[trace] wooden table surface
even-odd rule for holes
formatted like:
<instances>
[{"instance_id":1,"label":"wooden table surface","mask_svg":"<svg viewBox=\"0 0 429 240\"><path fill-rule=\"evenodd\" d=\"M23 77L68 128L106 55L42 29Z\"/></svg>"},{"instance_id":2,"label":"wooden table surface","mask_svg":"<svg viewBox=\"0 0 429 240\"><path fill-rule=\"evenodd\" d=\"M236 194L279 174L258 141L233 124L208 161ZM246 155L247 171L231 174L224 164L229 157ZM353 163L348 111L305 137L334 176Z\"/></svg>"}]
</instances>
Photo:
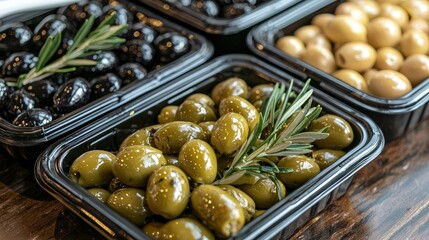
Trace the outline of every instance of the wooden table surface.
<instances>
[{"instance_id":1,"label":"wooden table surface","mask_svg":"<svg viewBox=\"0 0 429 240\"><path fill-rule=\"evenodd\" d=\"M388 144L382 154L367 166L357 173L347 193L328 207L300 229L293 235L291 239L429 239L429 119L425 119L418 127L399 138ZM102 237L72 213L67 210L61 203L51 197L38 186L31 171L21 167L0 153L0 239L101 239Z\"/></svg>"}]
</instances>

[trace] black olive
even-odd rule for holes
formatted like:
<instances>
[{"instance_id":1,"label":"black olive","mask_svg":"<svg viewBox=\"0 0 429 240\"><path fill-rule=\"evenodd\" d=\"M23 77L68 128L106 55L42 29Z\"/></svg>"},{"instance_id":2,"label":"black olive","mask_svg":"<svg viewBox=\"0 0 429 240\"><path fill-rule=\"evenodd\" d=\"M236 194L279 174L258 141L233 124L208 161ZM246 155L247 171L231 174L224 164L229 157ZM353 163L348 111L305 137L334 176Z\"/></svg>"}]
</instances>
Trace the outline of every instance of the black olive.
<instances>
[{"instance_id":1,"label":"black olive","mask_svg":"<svg viewBox=\"0 0 429 240\"><path fill-rule=\"evenodd\" d=\"M74 32L73 28L64 15L50 15L46 17L36 26L36 27L34 31L33 41L38 48L41 48L49 36L54 36L58 33L60 32L62 33L62 37L64 37Z\"/></svg>"},{"instance_id":2,"label":"black olive","mask_svg":"<svg viewBox=\"0 0 429 240\"><path fill-rule=\"evenodd\" d=\"M4 114L8 120L12 120L18 115L26 110L28 110L39 107L38 106L38 100L34 98L32 98L30 94L23 89L19 89L21 90L17 90L10 95L4 107L5 114Z\"/></svg>"},{"instance_id":3,"label":"black olive","mask_svg":"<svg viewBox=\"0 0 429 240\"><path fill-rule=\"evenodd\" d=\"M130 82L143 80L146 76L147 75L147 71L144 67L137 63L126 63L122 65L121 65L118 71L119 76L122 80L122 84L125 85L129 84Z\"/></svg>"},{"instance_id":4,"label":"black olive","mask_svg":"<svg viewBox=\"0 0 429 240\"><path fill-rule=\"evenodd\" d=\"M71 72L67 72L69 73L63 73L55 74L49 77L51 78L54 83L58 86L62 85L63 84L69 80L73 77L73 73Z\"/></svg>"},{"instance_id":5,"label":"black olive","mask_svg":"<svg viewBox=\"0 0 429 240\"><path fill-rule=\"evenodd\" d=\"M119 90L122 84L122 80L115 74L111 73L108 73L104 75L93 79L90 83L91 87L91 95L92 99L96 99L106 95L110 93L115 92Z\"/></svg>"},{"instance_id":6,"label":"black olive","mask_svg":"<svg viewBox=\"0 0 429 240\"><path fill-rule=\"evenodd\" d=\"M90 99L90 95L91 91L90 88L90 84L84 79L79 77L77 78L71 79L59 87L53 98L54 103L53 107L57 113L67 113L79 108L85 105Z\"/></svg>"},{"instance_id":7,"label":"black olive","mask_svg":"<svg viewBox=\"0 0 429 240\"><path fill-rule=\"evenodd\" d=\"M4 79L0 78L0 108L2 107L5 102L5 101L7 98L9 92L9 88Z\"/></svg>"},{"instance_id":8,"label":"black olive","mask_svg":"<svg viewBox=\"0 0 429 240\"><path fill-rule=\"evenodd\" d=\"M121 61L126 62L138 62L146 66L150 65L153 61L155 57L155 50L151 44L143 40L136 39L134 40L130 40L126 42L120 46L121 51L120 55Z\"/></svg>"},{"instance_id":9,"label":"black olive","mask_svg":"<svg viewBox=\"0 0 429 240\"><path fill-rule=\"evenodd\" d=\"M0 51L20 51L27 50L32 40L33 32L27 27L21 23L11 23L0 26Z\"/></svg>"},{"instance_id":10,"label":"black olive","mask_svg":"<svg viewBox=\"0 0 429 240\"><path fill-rule=\"evenodd\" d=\"M136 24L133 24L127 35L127 39L139 39L144 40L148 43L152 43L156 36L156 31L150 26L146 24L138 23L134 23Z\"/></svg>"},{"instance_id":11,"label":"black olive","mask_svg":"<svg viewBox=\"0 0 429 240\"><path fill-rule=\"evenodd\" d=\"M114 22L113 21L113 25L119 25L126 24L128 25L128 29L130 29L133 23L134 19L134 15L122 5L118 5L112 6L113 5L108 5L103 8L103 14L100 18L100 22L101 21L109 17L111 14L116 13L116 18ZM122 35L126 35L127 31L126 29Z\"/></svg>"},{"instance_id":12,"label":"black olive","mask_svg":"<svg viewBox=\"0 0 429 240\"><path fill-rule=\"evenodd\" d=\"M177 4L177 3L182 5L183 6L187 6L191 5L192 0L166 0L166 2Z\"/></svg>"},{"instance_id":13,"label":"black olive","mask_svg":"<svg viewBox=\"0 0 429 240\"><path fill-rule=\"evenodd\" d=\"M100 53L89 56L88 59L93 60L97 62L97 64L93 66L78 67L76 73L79 74L82 72L84 73L88 73L92 76L100 75L109 72L113 69L118 65L118 59L116 55L113 52L109 51L105 51Z\"/></svg>"},{"instance_id":14,"label":"black olive","mask_svg":"<svg viewBox=\"0 0 429 240\"><path fill-rule=\"evenodd\" d=\"M26 73L32 69L33 68L34 68L38 60L38 57L31 53L25 52L19 52L9 56L5 61L4 65L2 67L2 73L4 76L13 77L19 77L19 75Z\"/></svg>"},{"instance_id":15,"label":"black olive","mask_svg":"<svg viewBox=\"0 0 429 240\"><path fill-rule=\"evenodd\" d=\"M34 109L27 110L18 115L13 121L12 124L22 127L35 127L44 125L52 121L53 117L51 113L47 110L38 108L34 108Z\"/></svg>"},{"instance_id":16,"label":"black olive","mask_svg":"<svg viewBox=\"0 0 429 240\"><path fill-rule=\"evenodd\" d=\"M167 63L172 61L176 59L187 52L189 48L189 43L188 38L177 33L172 32L168 32L158 36L154 42L155 47L159 55L159 59L161 63Z\"/></svg>"},{"instance_id":17,"label":"black olive","mask_svg":"<svg viewBox=\"0 0 429 240\"><path fill-rule=\"evenodd\" d=\"M191 7L193 9L197 11L198 12L210 17L215 17L219 15L220 11L218 4L214 1L210 0L196 0L192 2Z\"/></svg>"},{"instance_id":18,"label":"black olive","mask_svg":"<svg viewBox=\"0 0 429 240\"><path fill-rule=\"evenodd\" d=\"M250 4L244 3L240 3L242 4L237 4L229 5L223 8L222 12L222 16L225 18L234 18L238 16L242 15L252 10L253 9Z\"/></svg>"},{"instance_id":19,"label":"black olive","mask_svg":"<svg viewBox=\"0 0 429 240\"><path fill-rule=\"evenodd\" d=\"M57 89L57 85L53 83L54 82L50 79L46 79L38 81L25 85L24 88L30 95L31 97L36 98L38 99L40 107L41 106L51 106L53 102L52 103L53 96L55 93Z\"/></svg>"},{"instance_id":20,"label":"black olive","mask_svg":"<svg viewBox=\"0 0 429 240\"><path fill-rule=\"evenodd\" d=\"M102 5L102 4L96 1L89 1L87 4L86 0L78 3L72 4L64 8L59 9L58 14L61 14L66 16L71 23L72 24L77 28L78 28L84 23L85 19L88 19L93 14L96 20L99 17L103 14Z\"/></svg>"}]
</instances>

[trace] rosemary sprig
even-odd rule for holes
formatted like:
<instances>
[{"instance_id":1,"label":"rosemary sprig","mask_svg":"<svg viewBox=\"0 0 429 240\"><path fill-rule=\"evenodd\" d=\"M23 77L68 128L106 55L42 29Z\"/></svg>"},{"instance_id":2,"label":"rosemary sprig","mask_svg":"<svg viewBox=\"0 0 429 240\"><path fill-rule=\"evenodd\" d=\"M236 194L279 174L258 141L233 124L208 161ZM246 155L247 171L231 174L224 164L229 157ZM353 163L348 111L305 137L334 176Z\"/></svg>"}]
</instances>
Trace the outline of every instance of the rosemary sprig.
<instances>
[{"instance_id":1,"label":"rosemary sprig","mask_svg":"<svg viewBox=\"0 0 429 240\"><path fill-rule=\"evenodd\" d=\"M25 74L20 75L17 82L14 85L20 86L44 79L56 73L65 73L75 71L77 66L86 66L97 65L96 61L85 59L88 56L96 53L102 50L107 50L111 49L118 44L123 43L125 39L118 37L128 25L111 25L114 21L116 17L116 14L112 14L102 22L92 31L95 20L94 16L90 16L81 27L78 31L73 40L73 44L68 49L65 55L49 64L47 64L53 56L61 44L61 32L54 36L49 36L43 46L38 56L38 61L35 67Z\"/></svg>"},{"instance_id":2,"label":"rosemary sprig","mask_svg":"<svg viewBox=\"0 0 429 240\"><path fill-rule=\"evenodd\" d=\"M265 103L260 115L260 120L246 141L237 152L229 168L218 174L222 177L213 184L229 184L233 183L245 175L252 175L258 178L270 178L275 182L277 189L279 199L281 199L282 192L279 181L276 176L276 173L289 173L293 171L292 169L279 167L268 158L272 157L281 157L289 155L302 154L306 154L311 152L313 147L311 143L317 140L326 138L328 135L328 127L315 132L302 132L312 121L318 117L322 109L321 106L311 107L312 101L311 97L313 90L309 87L310 80L308 80L301 91L294 99L292 103L289 102L295 93L292 91L293 85L292 79L288 88L283 84L277 83L270 97ZM261 134L268 131L268 135L261 140Z\"/></svg>"}]
</instances>

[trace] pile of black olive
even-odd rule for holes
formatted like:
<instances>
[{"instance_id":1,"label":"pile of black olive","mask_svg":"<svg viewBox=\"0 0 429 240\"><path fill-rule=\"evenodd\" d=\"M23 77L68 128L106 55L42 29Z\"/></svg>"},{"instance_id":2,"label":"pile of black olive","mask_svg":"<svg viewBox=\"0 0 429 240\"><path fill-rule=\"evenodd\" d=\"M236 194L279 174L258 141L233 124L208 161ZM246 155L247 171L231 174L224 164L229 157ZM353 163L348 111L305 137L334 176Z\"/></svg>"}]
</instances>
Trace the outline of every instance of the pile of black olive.
<instances>
[{"instance_id":1,"label":"pile of black olive","mask_svg":"<svg viewBox=\"0 0 429 240\"><path fill-rule=\"evenodd\" d=\"M230 19L241 15L249 12L262 3L270 1L268 0L163 0L171 3L181 4L183 6L188 7L206 16L210 17L214 17Z\"/></svg>"},{"instance_id":2,"label":"pile of black olive","mask_svg":"<svg viewBox=\"0 0 429 240\"><path fill-rule=\"evenodd\" d=\"M190 48L190 44L187 37L164 26L153 26L150 21L146 22L141 13L116 1L93 1L80 2L60 9L56 12L23 23L17 22L0 25L0 116L15 125L25 127L41 126L55 119L73 111L83 106L91 101L118 90L131 82L140 81L146 78L148 72L157 69L187 53ZM38 60L37 55L48 36L62 32L62 43L52 59L57 59L65 54L81 24L92 14L96 17L96 24L100 22L115 12L117 16L113 25L128 24L128 29L120 36L126 39L126 42L110 51L105 51L86 57L98 62L95 66L78 67L75 72L69 73L57 74L45 79L25 85L20 88L8 86L7 82L12 81L33 68Z\"/></svg>"}]
</instances>

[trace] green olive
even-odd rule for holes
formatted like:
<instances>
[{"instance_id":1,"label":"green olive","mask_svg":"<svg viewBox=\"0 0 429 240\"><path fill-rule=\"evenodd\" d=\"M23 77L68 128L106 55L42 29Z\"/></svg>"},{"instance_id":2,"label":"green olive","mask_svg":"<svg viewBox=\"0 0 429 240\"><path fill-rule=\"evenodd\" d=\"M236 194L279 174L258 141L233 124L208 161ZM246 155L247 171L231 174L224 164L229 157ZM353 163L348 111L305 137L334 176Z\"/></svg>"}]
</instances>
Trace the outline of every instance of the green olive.
<instances>
[{"instance_id":1,"label":"green olive","mask_svg":"<svg viewBox=\"0 0 429 240\"><path fill-rule=\"evenodd\" d=\"M370 21L367 28L368 30L367 37L368 35L368 43L375 48L388 47L392 47L396 46L399 42L402 34L400 26L394 21L392 19L384 17L377 17Z\"/></svg>"},{"instance_id":2,"label":"green olive","mask_svg":"<svg viewBox=\"0 0 429 240\"><path fill-rule=\"evenodd\" d=\"M376 2L372 0L351 0L351 2L361 9L363 12L367 14L368 18L372 19L373 18L379 15L380 11L380 7L377 2Z\"/></svg>"},{"instance_id":3,"label":"green olive","mask_svg":"<svg viewBox=\"0 0 429 240\"><path fill-rule=\"evenodd\" d=\"M314 45L320 46L327 49L327 50L331 51L332 49L332 44L329 40L325 35L318 35L308 41L307 44L307 46Z\"/></svg>"},{"instance_id":4,"label":"green olive","mask_svg":"<svg viewBox=\"0 0 429 240\"><path fill-rule=\"evenodd\" d=\"M207 140L203 129L198 125L194 123L181 121L175 121L166 124L159 129L154 133L154 142L156 147L161 150L165 154L169 154L178 155L182 146L190 140L194 139L198 139Z\"/></svg>"},{"instance_id":5,"label":"green olive","mask_svg":"<svg viewBox=\"0 0 429 240\"><path fill-rule=\"evenodd\" d=\"M207 143L199 139L193 139L184 144L180 151L179 156L179 166L194 182L201 183L212 183L215 179L217 175L217 160L215 152L213 148Z\"/></svg>"},{"instance_id":6,"label":"green olive","mask_svg":"<svg viewBox=\"0 0 429 240\"><path fill-rule=\"evenodd\" d=\"M154 147L155 145L154 146L153 134L164 124L157 124L159 125L148 126L150 127L145 127L128 136L121 144L120 147L120 151L126 147L131 146L138 145L142 145Z\"/></svg>"},{"instance_id":7,"label":"green olive","mask_svg":"<svg viewBox=\"0 0 429 240\"><path fill-rule=\"evenodd\" d=\"M219 155L219 157L217 159L218 172L225 170L230 167L233 160L233 156Z\"/></svg>"},{"instance_id":8,"label":"green olive","mask_svg":"<svg viewBox=\"0 0 429 240\"><path fill-rule=\"evenodd\" d=\"M90 188L92 189L88 189L89 194L90 193L102 202L105 203L107 203L107 200L110 195L110 192L102 188Z\"/></svg>"},{"instance_id":9,"label":"green olive","mask_svg":"<svg viewBox=\"0 0 429 240\"><path fill-rule=\"evenodd\" d=\"M128 186L126 185L116 177L114 177L110 182L108 188L109 192L112 193L118 190L123 188L127 188Z\"/></svg>"},{"instance_id":10,"label":"green olive","mask_svg":"<svg viewBox=\"0 0 429 240\"><path fill-rule=\"evenodd\" d=\"M264 210L269 208L279 201L278 190L274 181L268 178L262 178L254 184L250 184L238 185L237 187L251 197L254 201L257 209L261 209ZM283 199L286 195L286 189L284 185L280 182L279 183L281 190L281 198Z\"/></svg>"},{"instance_id":11,"label":"green olive","mask_svg":"<svg viewBox=\"0 0 429 240\"><path fill-rule=\"evenodd\" d=\"M160 229L159 239L162 240L214 240L215 238L213 234L203 224L198 221L194 219L188 218L178 218L168 222L162 227Z\"/></svg>"},{"instance_id":12,"label":"green olive","mask_svg":"<svg viewBox=\"0 0 429 240\"><path fill-rule=\"evenodd\" d=\"M243 79L235 77L232 77L228 79L219 83L212 89L211 96L214 101L216 105L219 105L222 99L227 97L230 96L239 96L245 98L247 98L248 94L248 88L247 84Z\"/></svg>"},{"instance_id":13,"label":"green olive","mask_svg":"<svg viewBox=\"0 0 429 240\"><path fill-rule=\"evenodd\" d=\"M210 185L201 185L194 189L191 195L191 199L192 207L197 216L219 235L226 238L236 235L245 224L245 219L243 210L237 200L225 191L216 186Z\"/></svg>"},{"instance_id":14,"label":"green olive","mask_svg":"<svg viewBox=\"0 0 429 240\"><path fill-rule=\"evenodd\" d=\"M243 116L246 120L249 126L249 131L252 131L254 128L258 123L260 119L260 115L256 108L249 102L245 99L241 97L235 96L229 96L231 97L224 98L221 102L219 106L219 113L221 117L227 113L232 112L237 113Z\"/></svg>"},{"instance_id":15,"label":"green olive","mask_svg":"<svg viewBox=\"0 0 429 240\"><path fill-rule=\"evenodd\" d=\"M259 100L264 100L270 96L273 90L273 85L271 84L260 84L258 85L257 85L252 88L251 88L249 100L252 104L253 103Z\"/></svg>"},{"instance_id":16,"label":"green olive","mask_svg":"<svg viewBox=\"0 0 429 240\"><path fill-rule=\"evenodd\" d=\"M157 240L160 238L160 230L164 223L158 222L149 222L142 227L142 231L148 236L152 239Z\"/></svg>"},{"instance_id":17,"label":"green olive","mask_svg":"<svg viewBox=\"0 0 429 240\"><path fill-rule=\"evenodd\" d=\"M406 94L412 90L412 86L410 81L406 76L399 72L390 70L382 70L377 72L369 79L368 84L368 88L370 93L376 96L384 98L398 98Z\"/></svg>"},{"instance_id":18,"label":"green olive","mask_svg":"<svg viewBox=\"0 0 429 240\"><path fill-rule=\"evenodd\" d=\"M116 156L109 152L101 150L93 150L84 153L77 158L72 164L70 168L70 176L71 180L77 183L81 186L85 188L100 187L108 184L114 176L112 170L112 165L116 158Z\"/></svg>"},{"instance_id":19,"label":"green olive","mask_svg":"<svg viewBox=\"0 0 429 240\"><path fill-rule=\"evenodd\" d=\"M406 26L408 24L409 20L409 16L407 12L403 8L398 5L391 3L390 3L385 2L380 4L380 11L379 16L382 17L387 17L391 19L397 23L401 28Z\"/></svg>"},{"instance_id":20,"label":"green olive","mask_svg":"<svg viewBox=\"0 0 429 240\"><path fill-rule=\"evenodd\" d=\"M255 203L251 197L249 196L244 192L237 188L230 185L219 185L218 187L227 192L237 200L243 209L246 222L250 222L251 218L255 212Z\"/></svg>"},{"instance_id":21,"label":"green olive","mask_svg":"<svg viewBox=\"0 0 429 240\"><path fill-rule=\"evenodd\" d=\"M142 226L145 222L147 217L151 215L150 211L146 204L145 196L145 192L143 190L134 188L124 188L116 191L109 196L107 203L108 206L130 221L134 224L138 226Z\"/></svg>"},{"instance_id":22,"label":"green olive","mask_svg":"<svg viewBox=\"0 0 429 240\"><path fill-rule=\"evenodd\" d=\"M176 155L164 155L165 158L167 162L167 166L168 165L180 166L178 165L179 163L178 156Z\"/></svg>"},{"instance_id":23,"label":"green olive","mask_svg":"<svg viewBox=\"0 0 429 240\"><path fill-rule=\"evenodd\" d=\"M401 1L401 2L400 6L408 12L408 13L411 17L411 19L417 19L421 18L427 20L425 21L429 21L429 2L425 0L409 0L407 1Z\"/></svg>"},{"instance_id":24,"label":"green olive","mask_svg":"<svg viewBox=\"0 0 429 240\"><path fill-rule=\"evenodd\" d=\"M323 30L328 39L335 43L344 43L354 41L360 41L365 42L366 40L367 31L364 24L360 22L349 16L343 15L336 16L330 21L326 24Z\"/></svg>"},{"instance_id":25,"label":"green olive","mask_svg":"<svg viewBox=\"0 0 429 240\"><path fill-rule=\"evenodd\" d=\"M429 56L428 56L421 54L417 54L407 57L406 59L402 65L401 66L399 71L408 78L412 86L416 86L421 83L428 78L429 78Z\"/></svg>"},{"instance_id":26,"label":"green olive","mask_svg":"<svg viewBox=\"0 0 429 240\"><path fill-rule=\"evenodd\" d=\"M265 213L266 210L256 210L253 216L252 215L252 220L253 220Z\"/></svg>"},{"instance_id":27,"label":"green olive","mask_svg":"<svg viewBox=\"0 0 429 240\"><path fill-rule=\"evenodd\" d=\"M334 56L331 51L321 46L317 45L310 45L304 53L301 58L303 61L325 72L330 73L334 72L335 71L337 67L336 65Z\"/></svg>"},{"instance_id":28,"label":"green olive","mask_svg":"<svg viewBox=\"0 0 429 240\"><path fill-rule=\"evenodd\" d=\"M241 115L233 112L229 112L222 116L216 121L211 138L211 144L219 153L224 154L231 154L241 147L247 139L249 132L249 127L247 122L245 118Z\"/></svg>"},{"instance_id":29,"label":"green olive","mask_svg":"<svg viewBox=\"0 0 429 240\"><path fill-rule=\"evenodd\" d=\"M350 69L354 70L358 72L363 72L372 68L376 61L377 54L374 48L368 44L363 42L348 42L343 45L336 51L335 56L336 63L342 68Z\"/></svg>"},{"instance_id":30,"label":"green olive","mask_svg":"<svg viewBox=\"0 0 429 240\"><path fill-rule=\"evenodd\" d=\"M407 57L416 54L427 54L429 50L429 39L428 34L422 31L415 29L411 29L404 33L400 42L400 50L405 57Z\"/></svg>"},{"instance_id":31,"label":"green olive","mask_svg":"<svg viewBox=\"0 0 429 240\"><path fill-rule=\"evenodd\" d=\"M146 186L148 180L153 171L168 163L167 162L163 155L161 151L155 148L147 146L139 145L141 146L130 146L125 148L118 153L117 158L112 167L114 175L125 184L131 187L142 187Z\"/></svg>"},{"instance_id":32,"label":"green olive","mask_svg":"<svg viewBox=\"0 0 429 240\"><path fill-rule=\"evenodd\" d=\"M302 155L293 155L291 156L287 156L282 158L278 163L278 167L289 168L293 170L293 172L287 173L283 173L277 174L278 179L288 188L292 188L294 189L299 187L307 181L315 176L320 172L320 168L314 160L306 156Z\"/></svg>"},{"instance_id":33,"label":"green olive","mask_svg":"<svg viewBox=\"0 0 429 240\"><path fill-rule=\"evenodd\" d=\"M186 174L178 167L171 165L163 166L153 172L149 179L146 192L146 198L148 206L153 213L160 215L167 219L172 219L177 217L186 209L190 194L190 186Z\"/></svg>"},{"instance_id":34,"label":"green olive","mask_svg":"<svg viewBox=\"0 0 429 240\"><path fill-rule=\"evenodd\" d=\"M301 39L297 37L293 36L283 36L276 41L276 47L285 53L297 58L300 58L302 54L305 50L305 46Z\"/></svg>"},{"instance_id":35,"label":"green olive","mask_svg":"<svg viewBox=\"0 0 429 240\"><path fill-rule=\"evenodd\" d=\"M367 84L364 78L361 74L354 70L348 69L342 69L337 71L332 74L335 77L359 90L360 90L364 92L368 92L368 89Z\"/></svg>"},{"instance_id":36,"label":"green olive","mask_svg":"<svg viewBox=\"0 0 429 240\"><path fill-rule=\"evenodd\" d=\"M309 131L316 131L321 129L325 127L329 127L329 132L328 130L329 135L327 138L315 141L314 144L319 148L325 148L339 150L343 149L349 146L353 142L354 136L353 130L349 123L344 119L338 116L330 114L326 114L318 118L311 123L309 127Z\"/></svg>"},{"instance_id":37,"label":"green olive","mask_svg":"<svg viewBox=\"0 0 429 240\"><path fill-rule=\"evenodd\" d=\"M264 102L262 100L258 100L258 101L253 102L253 104L257 111L259 112L263 109L262 108Z\"/></svg>"},{"instance_id":38,"label":"green olive","mask_svg":"<svg viewBox=\"0 0 429 240\"><path fill-rule=\"evenodd\" d=\"M345 152L340 150L324 149L319 149L321 150L316 150L312 152L312 157L318 165L320 168L322 170L328 167L335 162L340 158L345 155Z\"/></svg>"},{"instance_id":39,"label":"green olive","mask_svg":"<svg viewBox=\"0 0 429 240\"><path fill-rule=\"evenodd\" d=\"M211 97L205 94L200 93L196 93L187 97L186 100L191 100L202 104L211 107L213 109L215 109L215 103Z\"/></svg>"},{"instance_id":40,"label":"green olive","mask_svg":"<svg viewBox=\"0 0 429 240\"><path fill-rule=\"evenodd\" d=\"M323 30L324 29L326 24L328 24L331 20L335 18L335 15L334 15L330 13L322 13L317 15L311 20L311 24L314 25L318 26L319 28Z\"/></svg>"},{"instance_id":41,"label":"green olive","mask_svg":"<svg viewBox=\"0 0 429 240\"><path fill-rule=\"evenodd\" d=\"M161 110L157 118L158 118L158 123L162 124L174 121L175 120L178 107L179 106L175 106L171 105L163 108Z\"/></svg>"},{"instance_id":42,"label":"green olive","mask_svg":"<svg viewBox=\"0 0 429 240\"><path fill-rule=\"evenodd\" d=\"M208 140L209 138L210 140L213 130L214 126L216 122L214 121L205 121L207 122L202 122L198 124L203 130Z\"/></svg>"},{"instance_id":43,"label":"green olive","mask_svg":"<svg viewBox=\"0 0 429 240\"><path fill-rule=\"evenodd\" d=\"M349 2L345 2L340 4L336 7L335 14L336 15L344 15L349 16L360 22L364 25L366 26L368 23L369 19L366 13L357 5L353 3Z\"/></svg>"},{"instance_id":44,"label":"green olive","mask_svg":"<svg viewBox=\"0 0 429 240\"><path fill-rule=\"evenodd\" d=\"M217 118L215 113L212 107L203 104L192 100L186 100L181 104L180 104L177 110L175 120L178 121L185 121L189 122L198 123L208 121L215 121Z\"/></svg>"},{"instance_id":45,"label":"green olive","mask_svg":"<svg viewBox=\"0 0 429 240\"><path fill-rule=\"evenodd\" d=\"M321 29L318 26L314 25L305 25L303 26L298 28L294 33L295 36L300 39L303 43L307 44L308 41L318 35L321 35L322 33Z\"/></svg>"},{"instance_id":46,"label":"green olive","mask_svg":"<svg viewBox=\"0 0 429 240\"><path fill-rule=\"evenodd\" d=\"M426 20L421 18L414 18L410 20L410 21L407 25L403 30L405 32L411 29L414 29L419 30L427 34L429 34L429 21Z\"/></svg>"},{"instance_id":47,"label":"green olive","mask_svg":"<svg viewBox=\"0 0 429 240\"><path fill-rule=\"evenodd\" d=\"M379 70L398 70L402 64L404 60L403 56L402 55L397 49L390 47L384 47L377 50L377 57L376 62L374 67L378 69Z\"/></svg>"}]
</instances>

